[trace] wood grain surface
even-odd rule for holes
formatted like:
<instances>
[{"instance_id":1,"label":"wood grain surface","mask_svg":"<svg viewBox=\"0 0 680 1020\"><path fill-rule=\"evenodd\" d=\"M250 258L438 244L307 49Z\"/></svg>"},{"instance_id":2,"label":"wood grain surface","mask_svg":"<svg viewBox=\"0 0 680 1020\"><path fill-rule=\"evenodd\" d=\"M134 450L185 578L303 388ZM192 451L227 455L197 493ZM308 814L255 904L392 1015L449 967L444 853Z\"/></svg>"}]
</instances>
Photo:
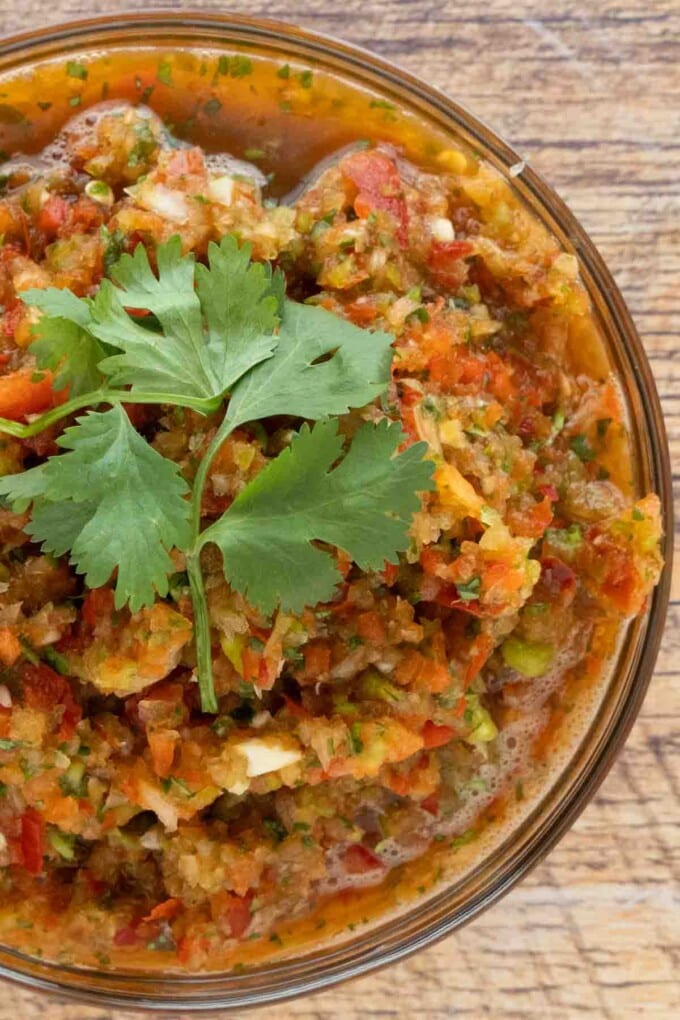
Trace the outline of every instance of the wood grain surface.
<instances>
[{"instance_id":1,"label":"wood grain surface","mask_svg":"<svg viewBox=\"0 0 680 1020\"><path fill-rule=\"evenodd\" d=\"M309 0L303 3L271 0L230 4L239 12L280 18L343 37L390 57L445 90L497 129L557 188L597 243L625 295L647 348L664 406L676 476L680 480L680 342L678 314L680 193L680 9L676 0L488 0L466 4L453 0ZM250 1013L257 1020L315 1020L428 1017L567 1019L583 1015L614 1020L680 1017L680 939L678 803L680 734L680 571L675 571L673 599L663 647L648 698L623 753L598 794L549 859L495 907L459 933L396 967L290 1005ZM0 0L0 31L7 32L102 11L115 12L121 5L105 0ZM135 1014L62 1004L4 985L0 987L0 1020L128 1020ZM228 4L195 0L186 7L223 10ZM128 0L124 7L148 10L165 4Z\"/></svg>"}]
</instances>

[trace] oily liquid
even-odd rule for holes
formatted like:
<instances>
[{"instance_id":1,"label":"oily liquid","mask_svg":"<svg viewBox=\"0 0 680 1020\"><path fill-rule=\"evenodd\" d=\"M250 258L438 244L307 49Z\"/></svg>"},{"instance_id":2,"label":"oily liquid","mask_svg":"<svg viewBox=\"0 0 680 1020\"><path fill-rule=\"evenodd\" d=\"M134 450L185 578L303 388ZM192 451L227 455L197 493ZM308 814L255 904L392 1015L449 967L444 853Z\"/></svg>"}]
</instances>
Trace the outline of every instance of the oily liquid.
<instances>
[{"instance_id":1,"label":"oily liquid","mask_svg":"<svg viewBox=\"0 0 680 1020\"><path fill-rule=\"evenodd\" d=\"M214 154L225 153L256 165L268 179L264 195L276 200L295 192L322 161L347 145L363 141L392 143L415 164L435 172L476 173L478 158L449 135L381 96L314 68L236 52L139 48L78 55L40 64L19 76L0 78L0 159L35 156L51 143L68 119L107 99L148 104L163 119L171 133ZM491 855L530 812L565 766L593 717L604 687L604 666L616 642L617 628L601 624L593 636L587 664L572 667L553 690L544 684L543 696L502 729L498 763L481 767L488 791L473 796L422 857L408 862L395 845L392 869L380 885L365 886L373 877L357 878L352 889L347 887L347 874L330 875L316 909L305 917L276 926L283 948L268 939L244 943L210 959L209 970L222 970L311 951L331 939L352 937L351 933L404 912L416 900L453 882L465 898L464 875ZM111 966L135 970L168 969L160 954L134 948L134 960L126 950L111 950ZM608 361L594 323L580 349L579 360L605 374ZM628 450L617 452L620 485L631 477ZM10 944L31 951L29 941L14 929ZM508 779L519 770L524 773L521 796ZM79 962L99 966L83 946ZM473 832L472 840L456 838L462 831ZM519 201L508 186L506 201Z\"/></svg>"}]
</instances>

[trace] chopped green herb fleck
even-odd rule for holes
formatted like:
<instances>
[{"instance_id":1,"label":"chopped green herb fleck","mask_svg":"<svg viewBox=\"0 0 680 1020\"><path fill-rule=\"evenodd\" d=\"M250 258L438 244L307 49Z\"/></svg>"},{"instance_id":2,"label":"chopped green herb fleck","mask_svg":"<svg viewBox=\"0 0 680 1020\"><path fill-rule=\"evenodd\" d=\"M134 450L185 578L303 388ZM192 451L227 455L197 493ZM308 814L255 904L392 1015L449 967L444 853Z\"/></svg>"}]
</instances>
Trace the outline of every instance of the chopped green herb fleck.
<instances>
[{"instance_id":1,"label":"chopped green herb fleck","mask_svg":"<svg viewBox=\"0 0 680 1020\"><path fill-rule=\"evenodd\" d=\"M157 72L157 80L168 86L172 86L173 82L172 75L172 66L170 62L164 60L159 62Z\"/></svg>"},{"instance_id":2,"label":"chopped green herb fleck","mask_svg":"<svg viewBox=\"0 0 680 1020\"><path fill-rule=\"evenodd\" d=\"M87 79L88 75L88 71L84 65L75 61L68 61L66 65L66 72L68 76L81 80Z\"/></svg>"},{"instance_id":3,"label":"chopped green herb fleck","mask_svg":"<svg viewBox=\"0 0 680 1020\"><path fill-rule=\"evenodd\" d=\"M360 735L360 725L356 722L351 724L348 733L348 738L351 754L359 754L364 750L364 745Z\"/></svg>"},{"instance_id":4,"label":"chopped green herb fleck","mask_svg":"<svg viewBox=\"0 0 680 1020\"><path fill-rule=\"evenodd\" d=\"M456 589L460 599L465 602L474 601L478 599L480 591L481 580L479 576L471 578L468 582L456 582Z\"/></svg>"},{"instance_id":5,"label":"chopped green herb fleck","mask_svg":"<svg viewBox=\"0 0 680 1020\"><path fill-rule=\"evenodd\" d=\"M579 458L583 463L587 463L593 460L596 455L585 436L580 434L572 437L569 442L570 448Z\"/></svg>"}]
</instances>

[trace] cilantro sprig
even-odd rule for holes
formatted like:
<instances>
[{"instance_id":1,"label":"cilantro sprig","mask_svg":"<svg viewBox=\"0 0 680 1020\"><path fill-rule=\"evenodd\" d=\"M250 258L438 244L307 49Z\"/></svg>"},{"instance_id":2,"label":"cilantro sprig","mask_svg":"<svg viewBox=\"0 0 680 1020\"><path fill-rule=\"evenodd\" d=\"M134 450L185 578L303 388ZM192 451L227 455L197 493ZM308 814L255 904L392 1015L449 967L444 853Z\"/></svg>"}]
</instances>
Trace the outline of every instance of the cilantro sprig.
<instances>
[{"instance_id":1,"label":"cilantro sprig","mask_svg":"<svg viewBox=\"0 0 680 1020\"><path fill-rule=\"evenodd\" d=\"M53 370L55 388L69 388L70 400L26 425L0 419L0 431L19 436L34 435L76 411L88 408L56 441L64 452L25 472L0 478L0 492L17 511L33 505L27 532L47 553L65 555L91 588L103 585L115 574L115 605L136 611L168 593L172 549L184 552L194 609L194 630L202 708L215 713L218 708L213 682L210 627L200 554L209 543L220 548L226 580L267 615L278 606L293 610L331 598L340 577L331 555L320 543L343 549L364 569L378 569L405 548L411 516L419 506L419 493L432 487L431 465L424 461L425 443L396 453L404 438L397 423L364 424L347 447L333 418L369 403L386 390L390 377L392 336L364 330L318 307L287 300L283 276L268 265L250 261L250 248L229 237L209 246L206 266L183 254L178 236L157 248L155 273L143 245L119 259L93 298L78 298L66 289L26 290L22 300L41 311L32 348L39 367ZM219 519L203 529L201 509L204 489L215 454L237 426L281 414L318 422L312 429L305 423L291 445L252 480ZM161 456L133 427L122 403L176 404L207 414L225 408L224 418L200 463L191 487L175 463Z\"/></svg>"}]
</instances>

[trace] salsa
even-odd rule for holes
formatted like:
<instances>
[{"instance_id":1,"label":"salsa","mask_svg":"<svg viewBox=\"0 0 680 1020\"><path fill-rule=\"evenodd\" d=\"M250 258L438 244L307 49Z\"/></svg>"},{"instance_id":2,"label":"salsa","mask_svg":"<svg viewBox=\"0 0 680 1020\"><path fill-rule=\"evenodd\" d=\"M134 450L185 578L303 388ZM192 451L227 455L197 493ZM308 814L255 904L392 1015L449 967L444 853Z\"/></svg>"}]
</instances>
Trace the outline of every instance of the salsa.
<instances>
[{"instance_id":1,"label":"salsa","mask_svg":"<svg viewBox=\"0 0 680 1020\"><path fill-rule=\"evenodd\" d=\"M478 843L554 754L548 736L559 718L578 707L579 683L601 677L625 620L642 612L661 571L659 501L634 492L624 407L600 343L576 263L517 200L508 184L478 156L425 129L388 102L302 68L232 55L123 53L43 68L0 108L7 160L0 170L0 494L0 941L62 963L196 970L226 967L297 947L296 926L320 940L340 917L353 928L366 912L390 909L401 875L423 876L435 850L446 858Z\"/></svg>"}]
</instances>

